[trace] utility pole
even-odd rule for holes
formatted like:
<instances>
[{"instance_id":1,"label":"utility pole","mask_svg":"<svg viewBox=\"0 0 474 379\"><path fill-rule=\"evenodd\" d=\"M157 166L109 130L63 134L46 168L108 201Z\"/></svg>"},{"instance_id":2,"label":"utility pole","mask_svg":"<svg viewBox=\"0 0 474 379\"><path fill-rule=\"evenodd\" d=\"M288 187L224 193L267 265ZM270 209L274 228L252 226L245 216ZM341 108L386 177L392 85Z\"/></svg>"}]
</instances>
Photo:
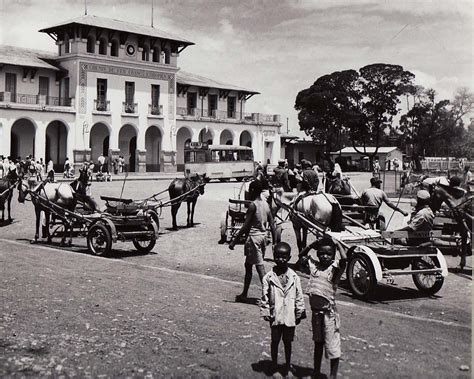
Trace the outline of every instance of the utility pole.
<instances>
[{"instance_id":1,"label":"utility pole","mask_svg":"<svg viewBox=\"0 0 474 379\"><path fill-rule=\"evenodd\" d=\"M87 15L87 0L84 0L85 11L85 15Z\"/></svg>"},{"instance_id":2,"label":"utility pole","mask_svg":"<svg viewBox=\"0 0 474 379\"><path fill-rule=\"evenodd\" d=\"M289 118L288 117L286 118L287 124L287 134L289 134Z\"/></svg>"},{"instance_id":3,"label":"utility pole","mask_svg":"<svg viewBox=\"0 0 474 379\"><path fill-rule=\"evenodd\" d=\"M154 24L154 0L151 0L151 25L152 29L154 27L153 22Z\"/></svg>"}]
</instances>

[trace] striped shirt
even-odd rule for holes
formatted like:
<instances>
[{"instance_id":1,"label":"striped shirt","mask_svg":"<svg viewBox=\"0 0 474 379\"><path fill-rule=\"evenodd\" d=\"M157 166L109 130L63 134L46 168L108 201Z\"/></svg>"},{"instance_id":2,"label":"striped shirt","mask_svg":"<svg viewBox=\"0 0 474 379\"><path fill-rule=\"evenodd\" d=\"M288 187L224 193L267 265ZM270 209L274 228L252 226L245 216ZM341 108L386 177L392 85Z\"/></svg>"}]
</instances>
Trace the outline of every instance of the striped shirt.
<instances>
[{"instance_id":1,"label":"striped shirt","mask_svg":"<svg viewBox=\"0 0 474 379\"><path fill-rule=\"evenodd\" d=\"M305 293L309 295L316 295L325 298L333 305L335 304L335 296L338 284L340 278L338 261L334 261L331 265L324 269L320 266L319 262L313 262L311 258L309 261L310 271L310 278Z\"/></svg>"}]
</instances>

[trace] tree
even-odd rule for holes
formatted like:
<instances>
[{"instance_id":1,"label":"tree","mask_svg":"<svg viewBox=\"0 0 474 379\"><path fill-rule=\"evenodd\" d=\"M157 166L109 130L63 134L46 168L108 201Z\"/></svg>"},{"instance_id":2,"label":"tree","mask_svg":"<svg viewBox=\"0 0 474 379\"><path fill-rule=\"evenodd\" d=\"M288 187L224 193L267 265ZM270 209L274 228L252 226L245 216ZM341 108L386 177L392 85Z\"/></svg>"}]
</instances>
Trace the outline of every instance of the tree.
<instances>
[{"instance_id":1,"label":"tree","mask_svg":"<svg viewBox=\"0 0 474 379\"><path fill-rule=\"evenodd\" d=\"M295 105L295 109L299 111L298 116L300 129L312 137L315 142L324 145L325 154L327 158L329 153L335 149L340 147L344 139L351 122L354 122L353 116L358 116L356 110L355 105L359 99L358 94L354 89L359 76L357 72L353 70L347 70L322 76L316 80L312 86L299 92L296 98Z\"/></svg>"},{"instance_id":2,"label":"tree","mask_svg":"<svg viewBox=\"0 0 474 379\"><path fill-rule=\"evenodd\" d=\"M369 157L371 164L378 151L382 137L391 126L393 118L399 111L398 106L401 96L407 94L415 92L413 83L414 75L408 71L405 71L402 66L379 63L366 66L360 69L360 77L357 84L359 96L361 100L358 104L359 117L360 123L352 124L350 128L351 139L354 149L364 156ZM375 150L372 154L367 152L367 146L375 146ZM363 149L358 149L359 145Z\"/></svg>"}]
</instances>

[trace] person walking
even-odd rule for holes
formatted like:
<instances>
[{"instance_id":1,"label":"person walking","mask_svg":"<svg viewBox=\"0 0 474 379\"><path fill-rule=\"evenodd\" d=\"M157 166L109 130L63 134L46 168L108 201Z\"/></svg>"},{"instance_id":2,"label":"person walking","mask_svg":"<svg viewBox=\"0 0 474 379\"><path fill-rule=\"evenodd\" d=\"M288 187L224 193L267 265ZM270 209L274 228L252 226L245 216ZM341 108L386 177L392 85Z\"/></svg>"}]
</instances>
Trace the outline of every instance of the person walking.
<instances>
[{"instance_id":1,"label":"person walking","mask_svg":"<svg viewBox=\"0 0 474 379\"><path fill-rule=\"evenodd\" d=\"M50 159L48 162L46 171L47 173L47 180L52 183L55 181L54 176L55 174L54 169L54 165L52 160Z\"/></svg>"},{"instance_id":2,"label":"person walking","mask_svg":"<svg viewBox=\"0 0 474 379\"><path fill-rule=\"evenodd\" d=\"M286 376L290 370L291 366L292 344L294 338L296 325L298 325L302 319L306 318L305 305L300 279L296 273L287 266L291 256L291 248L286 242L279 242L274 247L273 253L275 265L272 270L265 275L262 282L262 296L260 304L260 314L265 321L269 322L271 330L271 359L275 370L278 363L278 349L280 341L283 340L285 355L285 360L284 375Z\"/></svg>"},{"instance_id":3,"label":"person walking","mask_svg":"<svg viewBox=\"0 0 474 379\"><path fill-rule=\"evenodd\" d=\"M339 314L336 307L335 296L339 281L345 269L347 261L346 253L342 247L337 248L331 237L326 236L321 239L317 240L305 248L300 254L300 260L305 260L309 263L310 277L306 292L309 296L309 300L312 313L312 327L314 346L314 371L315 377L320 378L322 355L324 349L326 358L330 360L330 379L336 379L341 355L340 320ZM313 249L317 250L317 261L308 253ZM335 252L339 251L339 257Z\"/></svg>"},{"instance_id":4,"label":"person walking","mask_svg":"<svg viewBox=\"0 0 474 379\"><path fill-rule=\"evenodd\" d=\"M244 265L245 269L244 285L242 293L236 296L236 301L244 303L247 299L248 291L251 283L253 266L255 266L261 283L265 274L263 262L267 239L267 227L270 227L272 238L275 244L276 238L276 232L273 217L269 205L261 196L263 189L261 181L255 180L250 183L249 190L249 199L252 201L248 208L243 226L229 245L229 249L233 250L237 242L244 236L246 237L244 248L245 261Z\"/></svg>"}]
</instances>

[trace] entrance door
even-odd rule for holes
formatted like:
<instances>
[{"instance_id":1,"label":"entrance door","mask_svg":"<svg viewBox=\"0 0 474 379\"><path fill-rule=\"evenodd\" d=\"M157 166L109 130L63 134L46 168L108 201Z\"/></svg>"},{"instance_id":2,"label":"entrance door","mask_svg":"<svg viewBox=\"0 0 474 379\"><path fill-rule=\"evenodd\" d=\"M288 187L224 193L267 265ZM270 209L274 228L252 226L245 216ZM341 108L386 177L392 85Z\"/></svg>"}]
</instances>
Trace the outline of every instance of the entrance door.
<instances>
[{"instance_id":1,"label":"entrance door","mask_svg":"<svg viewBox=\"0 0 474 379\"><path fill-rule=\"evenodd\" d=\"M136 158L136 153L137 137L135 136L131 138L129 146L130 156L129 165L130 163L130 172L135 172Z\"/></svg>"},{"instance_id":2,"label":"entrance door","mask_svg":"<svg viewBox=\"0 0 474 379\"><path fill-rule=\"evenodd\" d=\"M47 105L49 101L49 79L48 77L40 76L39 79L39 95L45 97L45 101Z\"/></svg>"}]
</instances>

